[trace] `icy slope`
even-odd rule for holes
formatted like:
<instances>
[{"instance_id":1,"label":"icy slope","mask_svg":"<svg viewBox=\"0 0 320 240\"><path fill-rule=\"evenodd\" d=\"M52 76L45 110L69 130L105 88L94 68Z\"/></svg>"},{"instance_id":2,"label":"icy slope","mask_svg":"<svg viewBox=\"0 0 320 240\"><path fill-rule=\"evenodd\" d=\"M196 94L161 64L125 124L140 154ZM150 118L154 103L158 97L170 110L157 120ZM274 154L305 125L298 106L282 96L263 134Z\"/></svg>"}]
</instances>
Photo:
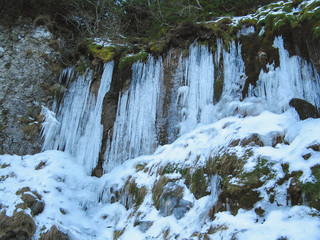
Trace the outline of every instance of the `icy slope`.
<instances>
[{"instance_id":1,"label":"icy slope","mask_svg":"<svg viewBox=\"0 0 320 240\"><path fill-rule=\"evenodd\" d=\"M303 172L300 179L302 183L315 180L310 168L319 162L320 153L308 147L319 144L320 134L320 119L312 119L299 122L295 110L291 109L283 114L275 114L264 110L256 116L241 118L237 116L224 118L213 124L199 127L190 133L182 136L173 143L159 148L153 155L143 156L127 161L99 179L86 175L84 167L78 165L73 157L66 153L55 151L48 151L32 156L14 156L4 155L0 157L1 186L0 197L3 210L9 215L16 211L21 211L16 205L22 202L21 196L16 194L19 189L27 187L41 195L45 205L44 211L34 218L37 228L35 239L42 232L54 225L69 235L70 239L111 239L119 234L120 239L161 239L165 236L171 239L195 239L206 236L212 239L231 239L233 235L239 239L277 239L286 237L290 239L317 239L320 233L319 213L314 209L304 206L291 207L286 198L290 180L285 178L286 173L281 165L288 164L290 172L299 170ZM240 208L234 216L228 210L216 213L214 219L209 216L218 200L218 195L223 189L223 179L217 174L204 174L207 190L196 198L183 170L189 169L191 174L207 164L208 160L225 154L236 156L237 161L245 161L242 171L246 173L254 172L260 159L266 159L273 177L261 176L262 185L254 190L261 195L250 211ZM177 201L187 203L179 207L173 204L174 197L170 198L164 194L158 197L165 202L160 204L158 211L155 206L156 184L161 180L166 179L163 187L170 196L170 187L182 193ZM240 142L249 138L255 133L263 144L256 145L253 141L246 145ZM246 179L239 178L229 176L233 186L240 186L246 183ZM233 102L244 108L249 102ZM277 136L283 136L283 140L278 143L274 142ZM263 209L263 214L257 214L259 208ZM311 156L306 160L302 157L307 154ZM241 140L238 145L232 144L237 140ZM226 209L233 208L226 203ZM270 201L271 194L275 200ZM170 205L174 210L170 212ZM167 206L166 212L162 209Z\"/></svg>"}]
</instances>

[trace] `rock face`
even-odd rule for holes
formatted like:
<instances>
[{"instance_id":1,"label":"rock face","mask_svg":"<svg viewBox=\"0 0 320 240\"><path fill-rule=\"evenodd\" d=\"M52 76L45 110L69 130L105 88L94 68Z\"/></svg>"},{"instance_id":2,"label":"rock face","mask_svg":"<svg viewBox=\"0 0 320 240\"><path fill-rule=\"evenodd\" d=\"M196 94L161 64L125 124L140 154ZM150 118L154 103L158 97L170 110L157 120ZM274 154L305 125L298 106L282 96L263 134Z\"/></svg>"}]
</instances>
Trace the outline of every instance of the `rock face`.
<instances>
[{"instance_id":1,"label":"rock face","mask_svg":"<svg viewBox=\"0 0 320 240\"><path fill-rule=\"evenodd\" d=\"M0 24L0 86L1 90L0 95L0 154L17 154L19 155L32 154L39 152L41 145L41 139L39 136L41 128L41 118L40 114L42 105L51 105L53 92L51 88L57 80L60 69L57 50L58 46L57 42L49 31L44 27L35 27L30 20L25 20L11 29Z\"/></svg>"},{"instance_id":2,"label":"rock face","mask_svg":"<svg viewBox=\"0 0 320 240\"><path fill-rule=\"evenodd\" d=\"M159 212L163 217L169 216L173 214L177 219L181 219L188 211L192 206L192 203L183 199L182 200L183 192L183 187L171 182L164 187L163 192L160 197L160 201Z\"/></svg>"}]
</instances>

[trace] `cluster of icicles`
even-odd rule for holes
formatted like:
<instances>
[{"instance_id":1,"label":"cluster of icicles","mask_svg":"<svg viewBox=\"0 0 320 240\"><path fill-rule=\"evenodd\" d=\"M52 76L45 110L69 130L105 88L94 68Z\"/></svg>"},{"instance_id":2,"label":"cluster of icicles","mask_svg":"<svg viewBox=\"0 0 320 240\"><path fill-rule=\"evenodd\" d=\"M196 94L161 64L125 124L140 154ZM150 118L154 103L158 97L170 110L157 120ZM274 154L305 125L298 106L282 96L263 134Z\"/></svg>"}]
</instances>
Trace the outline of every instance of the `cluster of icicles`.
<instances>
[{"instance_id":1,"label":"cluster of icicles","mask_svg":"<svg viewBox=\"0 0 320 240\"><path fill-rule=\"evenodd\" d=\"M132 79L129 89L119 94L116 119L113 128L113 135L109 137L104 155L104 171L107 172L124 161L145 154L151 154L159 144L159 137L160 128L165 126L168 143L172 143L179 136L191 131L199 124L210 124L221 118L236 114L233 107L227 107L241 100L246 78L245 67L241 54L241 45L232 42L227 50L224 50L222 40L217 40L217 50L214 52L206 46L195 43L190 46L188 57L179 56L179 65L171 82L172 89L164 89L164 67L162 58L155 59L151 55L146 63L136 62L132 67ZM104 96L109 91L112 78L114 63L110 62L105 64L99 90L97 95L91 93L90 89L92 78L92 73L89 69L85 75L76 75L73 68L66 68L61 75L60 80L72 81L60 104L55 103L52 110L44 109L46 120L43 126L43 135L44 139L43 150L62 150L71 153L90 174L97 164L101 149L103 129L101 118ZM284 48L282 37L277 37L274 42L274 47L279 48L280 64L277 68L272 65L267 66L268 72L261 71L256 86L249 86L248 96L245 100L253 102L259 99L265 103L266 109L279 113L288 109L290 100L294 97L304 99L316 106L320 106L320 78L313 66L297 56L291 57ZM215 101L214 90L217 73L219 71L223 84L221 97L219 101ZM169 52L166 65L170 64L171 56ZM164 107L168 109L165 117L163 112ZM170 96L165 106L164 98ZM223 69L218 68L223 65Z\"/></svg>"}]
</instances>

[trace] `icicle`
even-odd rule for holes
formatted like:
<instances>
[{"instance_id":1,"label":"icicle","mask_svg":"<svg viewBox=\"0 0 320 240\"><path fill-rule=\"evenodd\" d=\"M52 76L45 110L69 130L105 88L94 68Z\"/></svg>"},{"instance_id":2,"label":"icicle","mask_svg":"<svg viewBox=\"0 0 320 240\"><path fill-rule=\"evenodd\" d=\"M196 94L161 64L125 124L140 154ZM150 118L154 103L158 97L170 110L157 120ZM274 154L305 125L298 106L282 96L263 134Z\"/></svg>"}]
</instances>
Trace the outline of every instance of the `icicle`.
<instances>
[{"instance_id":1,"label":"icicle","mask_svg":"<svg viewBox=\"0 0 320 240\"><path fill-rule=\"evenodd\" d=\"M242 92L245 82L246 78L245 71L245 65L242 59L241 50L241 45L236 46L234 41L230 44L229 51L223 50L223 55L224 77L224 84L223 88L222 97L231 97L234 99L240 100L242 96Z\"/></svg>"},{"instance_id":2,"label":"icicle","mask_svg":"<svg viewBox=\"0 0 320 240\"><path fill-rule=\"evenodd\" d=\"M116 120L114 124L113 131L112 142L108 141L105 156L104 170L107 172L124 161L131 158L144 154L149 154L153 152L157 144L157 131L156 124L157 110L159 102L160 87L163 75L162 58L156 61L150 56L146 64L139 62L132 65L132 79L131 84L128 90L119 96L118 106Z\"/></svg>"},{"instance_id":3,"label":"icicle","mask_svg":"<svg viewBox=\"0 0 320 240\"><path fill-rule=\"evenodd\" d=\"M56 119L56 114L52 111L45 107L42 107L41 115L42 113L45 117L45 121L42 124L42 136L44 139L44 141L42 147L43 150L50 149L55 149L58 147L54 145L56 138L56 137L61 126L60 122Z\"/></svg>"},{"instance_id":4,"label":"icicle","mask_svg":"<svg viewBox=\"0 0 320 240\"><path fill-rule=\"evenodd\" d=\"M84 164L89 174L97 163L101 145L102 135L101 115L103 98L109 90L113 71L113 62L110 62L105 65L98 94L96 100L94 95L90 93L90 89L92 78L92 72L89 71L85 76L79 76L70 84L68 92L64 96L63 101L59 108L57 115L57 120L60 124L60 128L58 130L56 121L51 121L55 126L56 135L49 128L54 128L48 123L43 125L43 130L44 142L42 150L62 150L68 152L76 158L79 163ZM64 77L69 81L73 74L67 74L63 72Z\"/></svg>"},{"instance_id":5,"label":"icicle","mask_svg":"<svg viewBox=\"0 0 320 240\"><path fill-rule=\"evenodd\" d=\"M217 40L217 49L215 55L215 62L216 66L219 66L221 56L222 52L223 44L222 40L220 38L218 39Z\"/></svg>"},{"instance_id":6,"label":"icicle","mask_svg":"<svg viewBox=\"0 0 320 240\"><path fill-rule=\"evenodd\" d=\"M63 84L68 85L73 77L74 77L74 73L75 67L70 67L63 69L62 72L59 77L58 83L61 85ZM55 96L53 103L52 110L53 112L57 112L58 110L58 103L56 98Z\"/></svg>"},{"instance_id":7,"label":"icicle","mask_svg":"<svg viewBox=\"0 0 320 240\"><path fill-rule=\"evenodd\" d=\"M103 101L105 94L109 91L111 82L114 65L112 61L111 63L105 65L102 77L101 78L101 82L98 93L95 105L92 105L93 108L90 110L90 114L87 122L85 128L84 134L80 138L79 142L77 145L77 161L83 165L89 170L91 171L97 164L103 136L103 127L101 123L101 117L102 113Z\"/></svg>"},{"instance_id":8,"label":"icicle","mask_svg":"<svg viewBox=\"0 0 320 240\"><path fill-rule=\"evenodd\" d=\"M195 128L198 123L206 124L212 122L213 118L213 106L214 84L214 72L213 55L206 46L198 46L196 43L189 47L190 56L184 60L184 75L185 83L181 82L182 87L179 88L178 94L181 121L180 126L180 134L183 134Z\"/></svg>"},{"instance_id":9,"label":"icicle","mask_svg":"<svg viewBox=\"0 0 320 240\"><path fill-rule=\"evenodd\" d=\"M268 109L278 113L288 109L290 100L293 98L299 98L304 99L314 105L319 106L320 102L320 77L315 70L313 65L308 63L300 57L296 56L290 57L288 51L285 50L282 37L276 37L274 41L274 47L279 48L280 66L275 69L273 64L268 66L268 72L261 71L257 85L254 91L256 96L264 98L267 102Z\"/></svg>"}]
</instances>

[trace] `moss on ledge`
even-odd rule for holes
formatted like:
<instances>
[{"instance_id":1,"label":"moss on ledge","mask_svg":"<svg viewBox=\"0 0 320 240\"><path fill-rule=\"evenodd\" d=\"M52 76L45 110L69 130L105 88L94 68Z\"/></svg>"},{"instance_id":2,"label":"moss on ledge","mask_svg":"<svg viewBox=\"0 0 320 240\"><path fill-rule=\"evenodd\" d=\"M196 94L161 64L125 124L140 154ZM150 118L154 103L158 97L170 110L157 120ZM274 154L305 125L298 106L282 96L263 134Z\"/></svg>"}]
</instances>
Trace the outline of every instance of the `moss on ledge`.
<instances>
[{"instance_id":1,"label":"moss on ledge","mask_svg":"<svg viewBox=\"0 0 320 240\"><path fill-rule=\"evenodd\" d=\"M96 44L91 41L89 41L87 45L89 51L92 56L101 60L106 63L112 60L115 55L116 49L115 51L115 47L111 46L107 46L105 47Z\"/></svg>"},{"instance_id":2,"label":"moss on ledge","mask_svg":"<svg viewBox=\"0 0 320 240\"><path fill-rule=\"evenodd\" d=\"M119 61L119 70L121 71L127 69L131 69L131 66L136 62L140 62L138 61L145 62L146 62L148 58L148 53L144 51L142 51L136 54L129 55L121 57Z\"/></svg>"}]
</instances>

